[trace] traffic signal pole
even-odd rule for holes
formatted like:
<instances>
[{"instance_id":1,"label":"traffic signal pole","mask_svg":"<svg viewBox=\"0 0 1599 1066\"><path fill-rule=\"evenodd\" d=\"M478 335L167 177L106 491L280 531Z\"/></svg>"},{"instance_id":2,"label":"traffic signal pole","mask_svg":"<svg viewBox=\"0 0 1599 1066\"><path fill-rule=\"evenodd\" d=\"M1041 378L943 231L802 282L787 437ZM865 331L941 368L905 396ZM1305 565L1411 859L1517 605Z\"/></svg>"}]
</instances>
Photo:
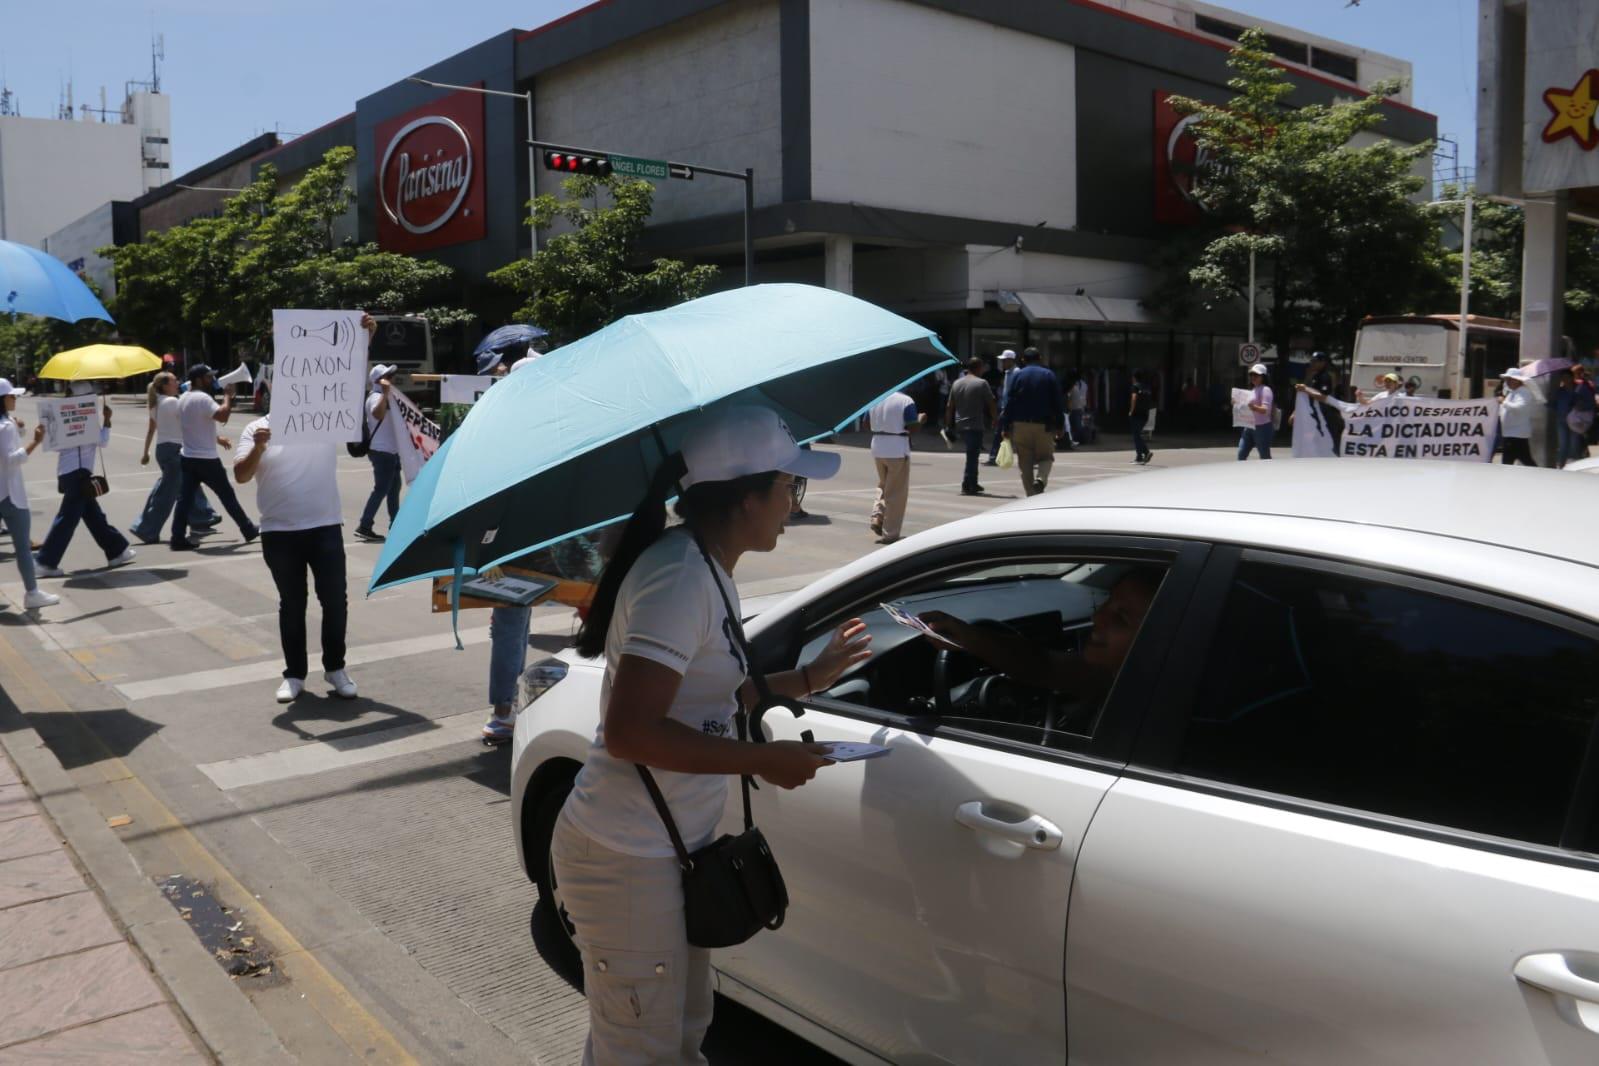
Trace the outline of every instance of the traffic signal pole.
<instances>
[{"instance_id":1,"label":"traffic signal pole","mask_svg":"<svg viewBox=\"0 0 1599 1066\"><path fill-rule=\"evenodd\" d=\"M702 174L737 180L744 183L743 234L746 286L753 285L754 251L753 237L754 187L754 169L746 168L741 172L699 165L648 159L591 148L579 148L530 138L528 142L529 151L542 150L545 168L560 173L638 177L653 181L668 180L691 180Z\"/></svg>"}]
</instances>

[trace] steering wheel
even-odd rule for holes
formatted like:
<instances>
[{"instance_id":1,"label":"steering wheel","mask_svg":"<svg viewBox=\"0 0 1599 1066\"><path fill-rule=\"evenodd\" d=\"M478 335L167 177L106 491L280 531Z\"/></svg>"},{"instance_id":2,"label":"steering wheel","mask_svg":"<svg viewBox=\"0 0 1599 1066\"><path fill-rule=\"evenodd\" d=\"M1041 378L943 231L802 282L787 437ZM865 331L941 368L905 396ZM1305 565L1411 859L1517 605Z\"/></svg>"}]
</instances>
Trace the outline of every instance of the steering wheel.
<instances>
[{"instance_id":1,"label":"steering wheel","mask_svg":"<svg viewBox=\"0 0 1599 1066\"><path fill-rule=\"evenodd\" d=\"M954 709L951 691L953 686L951 664L953 655L958 653L956 649L940 646L935 656L933 671L933 692L937 713L941 716L952 716ZM1006 636L1020 638L1020 632L1007 623L994 619L978 619L967 624L994 630ZM969 652L958 652L969 657Z\"/></svg>"}]
</instances>

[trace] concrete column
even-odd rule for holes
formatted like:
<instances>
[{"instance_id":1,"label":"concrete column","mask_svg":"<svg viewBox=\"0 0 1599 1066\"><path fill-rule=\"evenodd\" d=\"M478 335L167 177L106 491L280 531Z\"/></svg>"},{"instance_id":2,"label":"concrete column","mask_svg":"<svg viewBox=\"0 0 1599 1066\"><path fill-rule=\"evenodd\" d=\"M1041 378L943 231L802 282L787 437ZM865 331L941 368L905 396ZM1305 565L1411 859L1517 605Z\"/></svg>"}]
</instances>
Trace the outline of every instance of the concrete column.
<instances>
[{"instance_id":1,"label":"concrete column","mask_svg":"<svg viewBox=\"0 0 1599 1066\"><path fill-rule=\"evenodd\" d=\"M1529 199L1525 203L1521 325L1521 358L1523 362L1561 356L1562 352L1563 314L1563 295L1565 291L1568 193L1562 192L1545 198ZM1487 367L1488 373L1495 374L1505 368Z\"/></svg>"},{"instance_id":2,"label":"concrete column","mask_svg":"<svg viewBox=\"0 0 1599 1066\"><path fill-rule=\"evenodd\" d=\"M851 237L832 235L826 237L824 246L825 252L824 283L826 288L848 294L853 294L853 241Z\"/></svg>"}]
</instances>

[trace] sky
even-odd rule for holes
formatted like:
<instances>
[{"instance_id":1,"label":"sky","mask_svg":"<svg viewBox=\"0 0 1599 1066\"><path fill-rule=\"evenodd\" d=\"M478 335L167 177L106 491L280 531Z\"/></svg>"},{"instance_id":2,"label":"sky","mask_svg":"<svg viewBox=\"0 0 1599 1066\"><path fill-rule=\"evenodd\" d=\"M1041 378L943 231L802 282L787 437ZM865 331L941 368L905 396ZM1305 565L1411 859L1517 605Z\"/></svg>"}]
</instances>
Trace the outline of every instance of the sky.
<instances>
[{"instance_id":1,"label":"sky","mask_svg":"<svg viewBox=\"0 0 1599 1066\"><path fill-rule=\"evenodd\" d=\"M583 6L583 0L461 0L443 5L435 0L165 0L81 0L72 4L22 0L0 0L0 75L27 117L52 117L69 78L77 101L97 106L102 84L111 108L119 106L126 80L149 80L151 34L165 35L162 89L172 97L174 178L264 132L305 133L352 110L357 99L508 28L529 29ZM1439 132L1459 140L1463 165L1473 163L1477 0L1313 0L1229 0L1222 6L1411 61L1414 67L1413 103L1439 117Z\"/></svg>"}]
</instances>

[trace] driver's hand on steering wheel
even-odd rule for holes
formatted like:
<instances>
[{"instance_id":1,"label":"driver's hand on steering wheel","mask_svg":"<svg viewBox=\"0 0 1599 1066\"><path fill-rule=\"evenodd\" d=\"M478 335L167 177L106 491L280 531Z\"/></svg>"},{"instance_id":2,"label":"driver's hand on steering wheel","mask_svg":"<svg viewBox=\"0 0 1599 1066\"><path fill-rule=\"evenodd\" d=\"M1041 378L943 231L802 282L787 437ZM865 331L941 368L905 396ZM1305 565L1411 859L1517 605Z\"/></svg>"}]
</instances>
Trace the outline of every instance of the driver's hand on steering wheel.
<instances>
[{"instance_id":1,"label":"driver's hand on steering wheel","mask_svg":"<svg viewBox=\"0 0 1599 1066\"><path fill-rule=\"evenodd\" d=\"M946 647L956 650L966 650L970 648L978 631L967 623L943 611L934 610L918 615L918 619L944 639L927 638L940 647Z\"/></svg>"}]
</instances>

